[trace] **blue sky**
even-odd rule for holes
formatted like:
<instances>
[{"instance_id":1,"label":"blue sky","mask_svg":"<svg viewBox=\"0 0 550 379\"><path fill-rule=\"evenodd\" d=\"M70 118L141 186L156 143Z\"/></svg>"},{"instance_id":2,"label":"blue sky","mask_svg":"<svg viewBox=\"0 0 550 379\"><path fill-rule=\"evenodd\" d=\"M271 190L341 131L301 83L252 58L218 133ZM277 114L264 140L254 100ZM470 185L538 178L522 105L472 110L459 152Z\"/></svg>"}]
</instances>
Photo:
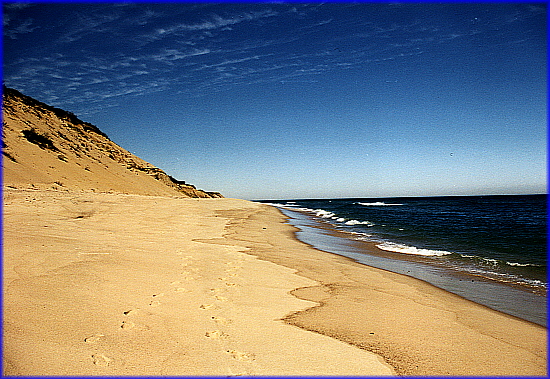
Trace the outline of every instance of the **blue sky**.
<instances>
[{"instance_id":1,"label":"blue sky","mask_svg":"<svg viewBox=\"0 0 550 379\"><path fill-rule=\"evenodd\" d=\"M39 100L64 109L99 127L115 142L173 176L207 190L221 191L227 197L262 199L416 196L546 192L547 57L546 50L546 3L443 3L310 3L120 3L116 4L4 3L3 8L4 84Z\"/></svg>"}]
</instances>

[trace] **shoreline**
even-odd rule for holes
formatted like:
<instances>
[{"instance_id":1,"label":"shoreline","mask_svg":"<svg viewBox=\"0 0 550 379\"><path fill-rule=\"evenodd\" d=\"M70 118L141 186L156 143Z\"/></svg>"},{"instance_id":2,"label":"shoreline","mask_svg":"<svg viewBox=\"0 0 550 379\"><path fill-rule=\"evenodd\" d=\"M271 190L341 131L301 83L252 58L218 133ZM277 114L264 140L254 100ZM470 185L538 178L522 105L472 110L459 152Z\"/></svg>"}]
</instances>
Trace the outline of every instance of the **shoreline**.
<instances>
[{"instance_id":1,"label":"shoreline","mask_svg":"<svg viewBox=\"0 0 550 379\"><path fill-rule=\"evenodd\" d=\"M353 375L368 376L391 375L546 375L546 328L491 310L416 279L359 264L351 259L315 249L295 238L296 229L279 210L271 206L234 199L189 199L170 197L4 189L4 375L149 375L223 376L244 375Z\"/></svg>"},{"instance_id":2,"label":"shoreline","mask_svg":"<svg viewBox=\"0 0 550 379\"><path fill-rule=\"evenodd\" d=\"M272 200L260 202L277 206L283 211L303 213L321 225L335 231L338 236L359 242L376 243L376 249L369 248L370 254L385 257L394 260L411 260L465 275L476 280L480 278L521 289L546 297L548 284L546 246L546 203L544 195L516 195L512 196L469 196L463 199L452 197L414 197L394 199L338 199Z\"/></svg>"},{"instance_id":3,"label":"shoreline","mask_svg":"<svg viewBox=\"0 0 550 379\"><path fill-rule=\"evenodd\" d=\"M376 243L372 242L355 240L349 237L346 232L336 229L329 223L319 222L306 213L293 210L283 209L282 213L289 218L292 225L298 228L297 236L299 240L323 251L348 257L361 264L408 276L420 280L457 295L465 299L503 313L546 327L546 296L532 292L521 286L493 281L487 278L456 271L444 266L437 266L417 256L402 255L387 253L375 247Z\"/></svg>"},{"instance_id":4,"label":"shoreline","mask_svg":"<svg viewBox=\"0 0 550 379\"><path fill-rule=\"evenodd\" d=\"M267 213L277 212L271 217L285 223L278 225L278 233L294 239L297 246L290 252L278 251L276 239L269 239L269 249L247 245L251 249L249 253L277 264L296 269L298 274L317 281L319 286L297 289L292 293L302 299L321 302L318 306L289 315L285 320L293 325L338 339L380 355L395 369L398 375L434 376L447 375L452 376L547 375L546 362L546 328L536 324L491 309L417 279L357 263L353 259L316 249L298 239L294 233L299 229L285 222L288 218L275 207L265 205L271 208ZM238 241L250 241L255 234L244 233L244 226L229 225L233 237ZM256 233L263 233L254 216L247 221L256 228Z\"/></svg>"}]
</instances>

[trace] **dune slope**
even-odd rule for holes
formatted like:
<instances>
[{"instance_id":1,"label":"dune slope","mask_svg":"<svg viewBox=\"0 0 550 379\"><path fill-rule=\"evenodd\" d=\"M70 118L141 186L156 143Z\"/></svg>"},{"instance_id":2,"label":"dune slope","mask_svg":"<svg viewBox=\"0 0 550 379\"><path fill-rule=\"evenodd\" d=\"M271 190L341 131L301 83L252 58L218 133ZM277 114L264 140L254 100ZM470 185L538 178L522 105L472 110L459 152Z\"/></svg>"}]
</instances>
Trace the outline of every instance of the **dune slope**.
<instances>
[{"instance_id":1,"label":"dune slope","mask_svg":"<svg viewBox=\"0 0 550 379\"><path fill-rule=\"evenodd\" d=\"M223 197L220 193L198 190L193 186L177 180L167 174L162 170L137 157L113 142L94 125L80 120L72 113L47 105L10 88L3 87L3 164L4 184L13 188L30 188L80 190L148 195L181 196L198 198Z\"/></svg>"}]
</instances>

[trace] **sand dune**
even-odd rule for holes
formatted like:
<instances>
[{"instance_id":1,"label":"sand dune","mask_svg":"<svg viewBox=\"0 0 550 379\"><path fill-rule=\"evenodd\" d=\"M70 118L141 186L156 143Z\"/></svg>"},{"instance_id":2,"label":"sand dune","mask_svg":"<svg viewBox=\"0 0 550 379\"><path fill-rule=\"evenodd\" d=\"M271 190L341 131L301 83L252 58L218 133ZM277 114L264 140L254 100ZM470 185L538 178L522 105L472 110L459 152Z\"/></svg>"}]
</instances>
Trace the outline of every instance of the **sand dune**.
<instances>
[{"instance_id":1,"label":"sand dune","mask_svg":"<svg viewBox=\"0 0 550 379\"><path fill-rule=\"evenodd\" d=\"M49 106L14 90L4 87L3 96L3 155L4 184L16 188L33 188L141 194L196 197L221 197L220 193L198 190L193 186L177 180L171 177L158 168L137 157L113 142L95 126L82 121L69 112Z\"/></svg>"},{"instance_id":2,"label":"sand dune","mask_svg":"<svg viewBox=\"0 0 550 379\"><path fill-rule=\"evenodd\" d=\"M298 299L289 293L297 287L316 285L314 281L296 275L294 270L259 260L234 243L224 243L227 224L254 212L260 205L240 200L207 198L223 197L218 193L202 191L175 179L115 144L96 127L80 120L70 113L49 106L4 87L3 106L4 165L3 346L4 375L291 375L392 374L394 370L378 356L337 340L288 325L282 320L287 314L318 304ZM235 215L221 216L224 211Z\"/></svg>"}]
</instances>

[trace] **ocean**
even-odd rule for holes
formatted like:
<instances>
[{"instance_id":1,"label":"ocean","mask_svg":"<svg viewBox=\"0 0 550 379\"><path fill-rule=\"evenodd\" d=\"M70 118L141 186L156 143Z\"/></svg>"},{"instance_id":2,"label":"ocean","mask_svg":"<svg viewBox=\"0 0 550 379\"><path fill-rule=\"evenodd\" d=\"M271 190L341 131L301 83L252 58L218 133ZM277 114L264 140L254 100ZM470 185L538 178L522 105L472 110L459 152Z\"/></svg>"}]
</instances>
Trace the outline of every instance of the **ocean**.
<instances>
[{"instance_id":1,"label":"ocean","mask_svg":"<svg viewBox=\"0 0 550 379\"><path fill-rule=\"evenodd\" d=\"M495 309L546 326L547 258L547 195L492 195L486 196L372 198L268 200L260 201L278 207L299 230L297 238L321 250L349 257L360 263L415 277L468 299Z\"/></svg>"}]
</instances>

